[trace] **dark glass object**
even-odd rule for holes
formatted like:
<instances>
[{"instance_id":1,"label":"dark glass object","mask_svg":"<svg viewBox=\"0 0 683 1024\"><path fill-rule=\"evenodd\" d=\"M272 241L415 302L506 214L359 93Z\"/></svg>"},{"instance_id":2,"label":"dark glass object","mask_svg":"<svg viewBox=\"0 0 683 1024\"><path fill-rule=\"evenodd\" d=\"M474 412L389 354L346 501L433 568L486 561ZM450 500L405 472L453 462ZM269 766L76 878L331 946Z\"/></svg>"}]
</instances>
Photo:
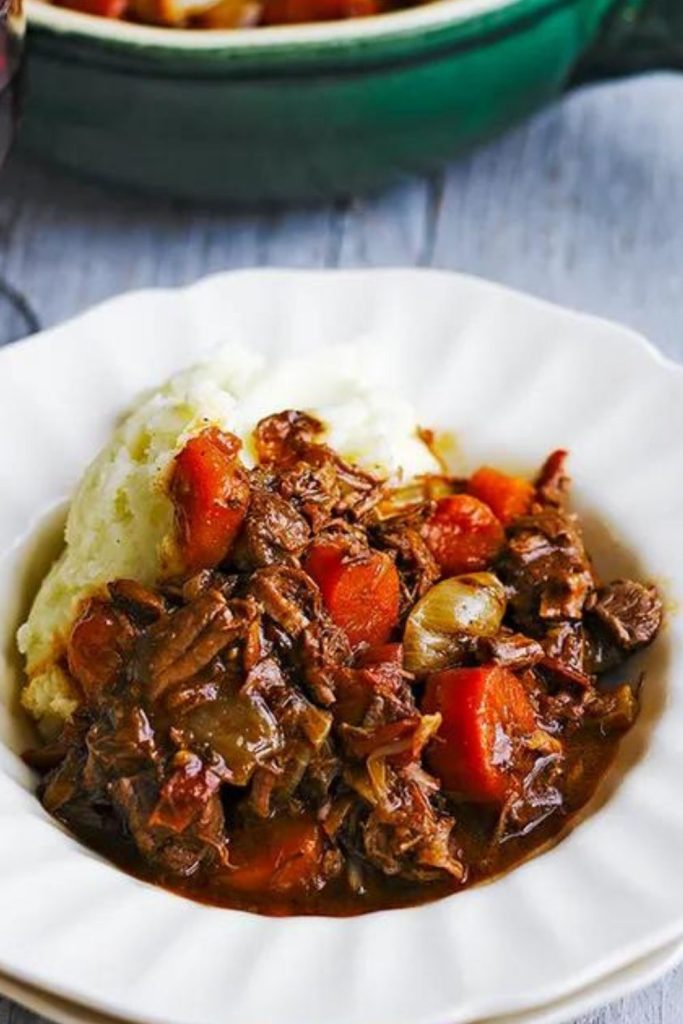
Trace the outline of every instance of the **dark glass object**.
<instances>
[{"instance_id":1,"label":"dark glass object","mask_svg":"<svg viewBox=\"0 0 683 1024\"><path fill-rule=\"evenodd\" d=\"M9 150L17 123L19 103L19 82L25 23L22 10L22 0L0 0L0 166L2 165Z\"/></svg>"},{"instance_id":2,"label":"dark glass object","mask_svg":"<svg viewBox=\"0 0 683 1024\"><path fill-rule=\"evenodd\" d=\"M2 198L3 183L2 168L9 151L16 129L19 115L21 64L25 26L21 0L0 0L0 202ZM35 329L34 317L20 294L0 277L0 346L21 337Z\"/></svg>"}]
</instances>

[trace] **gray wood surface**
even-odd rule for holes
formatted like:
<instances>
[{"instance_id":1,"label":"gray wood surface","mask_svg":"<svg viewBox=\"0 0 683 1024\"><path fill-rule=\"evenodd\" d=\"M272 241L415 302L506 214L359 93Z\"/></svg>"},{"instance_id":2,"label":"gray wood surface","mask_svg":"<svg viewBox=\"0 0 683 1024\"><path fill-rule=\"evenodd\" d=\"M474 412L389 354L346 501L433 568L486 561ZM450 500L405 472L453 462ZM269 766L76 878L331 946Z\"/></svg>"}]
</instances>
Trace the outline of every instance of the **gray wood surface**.
<instances>
[{"instance_id":1,"label":"gray wood surface","mask_svg":"<svg viewBox=\"0 0 683 1024\"><path fill-rule=\"evenodd\" d=\"M563 100L514 132L429 180L415 181L378 198L278 214L235 215L125 195L68 179L15 157L0 177L0 343L57 322L113 294L135 287L183 284L216 270L257 265L321 267L328 266L424 265L471 271L577 308L619 320L647 334L666 354L683 361L683 77L662 74L588 88ZM583 1024L683 1024L683 967L647 990L582 1019ZM39 1018L0 999L0 1024L34 1024Z\"/></svg>"}]
</instances>

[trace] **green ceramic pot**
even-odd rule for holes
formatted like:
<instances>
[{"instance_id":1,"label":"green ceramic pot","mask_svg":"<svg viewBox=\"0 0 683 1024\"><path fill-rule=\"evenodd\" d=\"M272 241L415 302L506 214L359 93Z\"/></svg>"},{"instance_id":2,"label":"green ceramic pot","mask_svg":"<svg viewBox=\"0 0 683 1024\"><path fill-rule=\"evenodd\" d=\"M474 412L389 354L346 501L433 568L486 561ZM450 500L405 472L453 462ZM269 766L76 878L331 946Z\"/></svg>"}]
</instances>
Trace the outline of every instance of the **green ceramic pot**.
<instances>
[{"instance_id":1,"label":"green ceramic pot","mask_svg":"<svg viewBox=\"0 0 683 1024\"><path fill-rule=\"evenodd\" d=\"M24 147L65 167L93 177L178 197L241 204L314 200L374 190L403 176L432 169L453 155L510 125L564 89L579 74L632 69L642 60L680 60L676 39L683 40L682 0L440 0L394 14L329 24L217 32L172 30L107 21L29 0L29 94L23 132Z\"/></svg>"}]
</instances>

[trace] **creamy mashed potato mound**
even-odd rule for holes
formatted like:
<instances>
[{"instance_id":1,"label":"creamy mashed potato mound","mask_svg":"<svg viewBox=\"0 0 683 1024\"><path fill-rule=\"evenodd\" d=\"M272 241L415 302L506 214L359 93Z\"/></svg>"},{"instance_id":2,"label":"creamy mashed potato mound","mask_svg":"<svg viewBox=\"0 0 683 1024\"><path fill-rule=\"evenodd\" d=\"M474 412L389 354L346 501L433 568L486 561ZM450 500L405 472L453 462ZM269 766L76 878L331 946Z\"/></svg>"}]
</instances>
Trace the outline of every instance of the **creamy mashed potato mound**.
<instances>
[{"instance_id":1,"label":"creamy mashed potato mound","mask_svg":"<svg viewBox=\"0 0 683 1024\"><path fill-rule=\"evenodd\" d=\"M187 441L211 424L232 432L244 441L243 461L253 465L252 431L262 417L291 408L313 413L326 425L326 441L349 460L397 481L440 469L433 455L418 436L414 411L408 402L382 387L357 348L328 348L277 363L233 344L220 350L212 359L172 377L161 389L144 399L119 426L108 444L87 470L75 494L67 518L64 551L49 572L18 635L19 648L25 656L28 678L21 700L46 735L53 734L78 706L78 694L57 663L82 600L114 578L129 577L149 586L168 571L174 528L173 506L165 490L171 462Z\"/></svg>"}]
</instances>

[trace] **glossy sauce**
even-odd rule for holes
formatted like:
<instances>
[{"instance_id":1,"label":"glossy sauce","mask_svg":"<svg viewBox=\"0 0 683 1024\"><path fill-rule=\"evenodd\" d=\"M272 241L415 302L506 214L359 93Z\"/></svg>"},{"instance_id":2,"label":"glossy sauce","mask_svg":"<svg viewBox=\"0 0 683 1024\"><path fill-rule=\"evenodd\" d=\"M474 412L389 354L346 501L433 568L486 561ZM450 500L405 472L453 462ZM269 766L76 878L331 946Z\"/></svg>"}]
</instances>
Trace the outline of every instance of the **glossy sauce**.
<instances>
[{"instance_id":1,"label":"glossy sauce","mask_svg":"<svg viewBox=\"0 0 683 1024\"><path fill-rule=\"evenodd\" d=\"M104 839L101 831L87 835L80 829L79 836L85 843L134 876L198 902L272 916L312 915L342 917L424 904L496 878L563 838L580 811L591 799L616 755L620 739L602 735L597 728L584 726L565 743L565 768L560 785L564 803L526 834L506 837L500 842L495 842L496 814L475 805L454 805L453 810L457 823L455 832L469 868L466 880L460 884L450 878L432 882L414 882L392 878L365 863L362 869L363 891L352 893L345 875L331 881L319 892L306 891L276 894L266 892L246 895L231 888L228 875L218 872L198 880L188 879L181 883L164 875L141 860L132 843Z\"/></svg>"}]
</instances>

